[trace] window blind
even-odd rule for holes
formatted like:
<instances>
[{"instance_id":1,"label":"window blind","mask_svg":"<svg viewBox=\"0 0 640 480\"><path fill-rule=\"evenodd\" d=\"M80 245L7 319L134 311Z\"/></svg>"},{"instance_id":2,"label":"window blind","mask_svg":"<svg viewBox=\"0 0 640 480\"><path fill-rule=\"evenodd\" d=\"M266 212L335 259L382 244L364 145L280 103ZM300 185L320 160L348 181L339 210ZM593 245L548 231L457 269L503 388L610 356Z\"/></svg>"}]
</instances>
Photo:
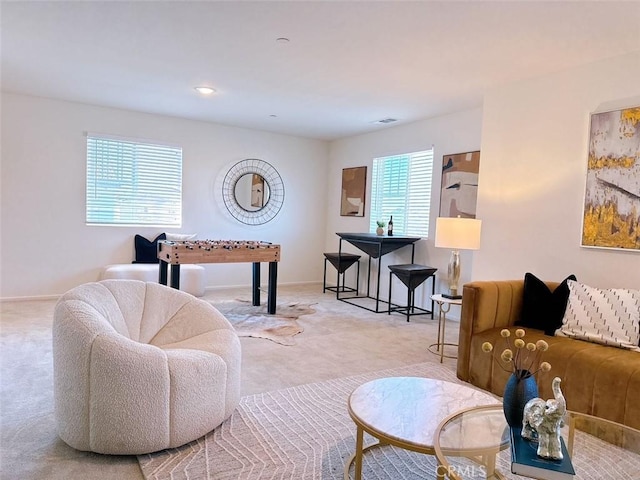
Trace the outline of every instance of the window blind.
<instances>
[{"instance_id":1,"label":"window blind","mask_svg":"<svg viewBox=\"0 0 640 480\"><path fill-rule=\"evenodd\" d=\"M86 203L86 223L90 225L128 225L180 227L182 206L182 151L180 147L88 134L87 139Z\"/></svg>"},{"instance_id":2,"label":"window blind","mask_svg":"<svg viewBox=\"0 0 640 480\"><path fill-rule=\"evenodd\" d=\"M375 158L373 162L372 177L372 191L370 217L370 233L376 230L378 219L387 222L393 215L394 233L398 235L414 235L424 237L428 237L433 161L433 149L425 151L386 157Z\"/></svg>"}]
</instances>

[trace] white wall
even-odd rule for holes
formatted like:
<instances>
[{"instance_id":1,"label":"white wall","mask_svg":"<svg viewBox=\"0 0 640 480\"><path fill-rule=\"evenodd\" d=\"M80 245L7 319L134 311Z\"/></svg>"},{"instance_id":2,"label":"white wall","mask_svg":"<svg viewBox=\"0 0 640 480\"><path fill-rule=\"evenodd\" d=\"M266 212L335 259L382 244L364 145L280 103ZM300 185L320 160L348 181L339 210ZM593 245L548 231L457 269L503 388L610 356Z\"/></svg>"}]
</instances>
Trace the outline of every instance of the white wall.
<instances>
[{"instance_id":1,"label":"white wall","mask_svg":"<svg viewBox=\"0 0 640 480\"><path fill-rule=\"evenodd\" d=\"M590 114L598 110L607 110L640 105L640 51L547 76L494 89L485 96L477 214L483 221L482 248L473 257L473 274L475 279L501 279L522 278L525 272L529 271L544 279L559 280L574 272L579 281L602 288L623 287L640 288L640 253L580 247Z\"/></svg>"},{"instance_id":2,"label":"white wall","mask_svg":"<svg viewBox=\"0 0 640 480\"><path fill-rule=\"evenodd\" d=\"M279 279L283 282L318 281L322 276L321 252L338 249L337 231L367 232L372 158L380 156L416 151L435 146L435 169L440 169L441 155L481 149L478 218L483 220L482 246L478 252L462 252L463 269L461 283L474 279L522 278L528 270L545 279L561 279L573 272L583 282L600 287L632 286L640 289L640 253L580 248L580 238L590 112L640 104L640 52L534 79L498 87L488 92L482 108L391 128L330 143L206 123L10 94L2 94L1 274L0 297L58 294L77 284L96 279L103 265L131 261L134 233L153 237L162 229L118 227L87 227L84 223L85 130L182 143L184 150L184 215L182 232L197 232L201 238L261 239L283 244ZM213 187L221 171L236 161L254 156L272 163L282 175L286 191L284 208L273 222L261 227L247 227L230 220L215 200ZM361 165L368 166L366 218L339 216L341 169ZM207 267L209 286L250 284L249 266L221 265ZM449 251L434 248L432 237L418 243L415 261L439 268L439 291L443 290ZM434 171L431 224L433 232L439 206L440 171ZM384 257L383 264L409 261L404 251ZM418 291L418 303L424 303L425 291ZM386 292L386 274L381 291Z\"/></svg>"},{"instance_id":3,"label":"white wall","mask_svg":"<svg viewBox=\"0 0 640 480\"><path fill-rule=\"evenodd\" d=\"M326 142L199 122L13 94L3 94L2 98L1 269L1 298L60 294L78 284L97 280L102 266L113 263L129 263L133 258L133 237L137 232L151 239L164 229L158 228L85 226L85 179L86 143L84 132L97 132L176 143L183 146L183 228L169 231L199 234L198 238L221 239L257 239L282 244L282 256L279 268L279 283L318 281L321 277L321 259L324 246L326 207L325 208L328 146ZM231 164L246 158L259 158L270 163L279 171L285 186L285 203L277 218L264 226L250 227L231 220L215 199L213 188L218 178ZM251 264L207 265L207 286L249 285L251 281Z\"/></svg>"},{"instance_id":4,"label":"white wall","mask_svg":"<svg viewBox=\"0 0 640 480\"><path fill-rule=\"evenodd\" d=\"M389 128L373 133L348 138L332 142L330 150L327 208L327 224L325 244L326 251L337 251L339 239L335 232L368 232L372 160L377 157L425 150L434 146L434 165L431 201L430 232L435 232L435 224L439 209L442 159L443 155L466 152L480 149L481 137L482 109L478 108L472 110ZM341 177L343 168L367 165L367 194L365 210L365 217L340 217ZM436 292L444 292L450 254L449 250L434 247L433 234L417 243L415 262L438 268ZM385 299L388 293L388 270L385 265L410 262L410 247L385 255L382 260L381 297ZM471 252L461 252L462 270L461 285L472 277ZM431 286L430 280L416 290L416 305L430 307L430 300L427 304ZM406 288L393 283L394 299L406 304ZM363 255L363 261L366 256L354 246L344 250ZM366 276L366 263L361 270L361 285ZM372 270L372 285L375 285L375 259Z\"/></svg>"}]
</instances>

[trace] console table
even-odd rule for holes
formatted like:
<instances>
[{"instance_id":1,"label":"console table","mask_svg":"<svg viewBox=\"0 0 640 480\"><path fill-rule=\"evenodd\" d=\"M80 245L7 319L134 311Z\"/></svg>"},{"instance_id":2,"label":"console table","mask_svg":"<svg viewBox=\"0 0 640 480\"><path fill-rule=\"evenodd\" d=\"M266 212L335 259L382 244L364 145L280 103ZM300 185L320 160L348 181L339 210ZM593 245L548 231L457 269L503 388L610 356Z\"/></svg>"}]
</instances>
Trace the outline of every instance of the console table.
<instances>
[{"instance_id":1,"label":"console table","mask_svg":"<svg viewBox=\"0 0 640 480\"><path fill-rule=\"evenodd\" d=\"M269 262L267 310L269 314L275 314L276 310L277 270L277 264L280 260L280 245L275 245L267 242L255 241L202 240L186 241L165 241L158 241L157 257L159 261L159 284L168 285L168 265L171 264L171 273L170 286L179 290L181 264L218 263L246 263L251 262L253 266L252 287L252 302L254 306L260 306L260 262Z\"/></svg>"},{"instance_id":2,"label":"console table","mask_svg":"<svg viewBox=\"0 0 640 480\"><path fill-rule=\"evenodd\" d=\"M376 313L387 312L387 308L380 310L379 306L380 302L388 303L380 298L381 257L391 252L407 246L411 246L411 263L414 263L415 249L415 243L422 238L420 237L396 236L378 235L374 233L335 233L340 237L339 246L339 254L342 254L342 242L346 241L364 252L368 255L367 287L366 296L357 295L348 297L340 297L340 292L336 292L336 298L340 300ZM378 259L377 266L377 276L376 293L375 297L370 296L371 268L371 258ZM375 300L375 310L352 301L359 298L370 298Z\"/></svg>"}]
</instances>

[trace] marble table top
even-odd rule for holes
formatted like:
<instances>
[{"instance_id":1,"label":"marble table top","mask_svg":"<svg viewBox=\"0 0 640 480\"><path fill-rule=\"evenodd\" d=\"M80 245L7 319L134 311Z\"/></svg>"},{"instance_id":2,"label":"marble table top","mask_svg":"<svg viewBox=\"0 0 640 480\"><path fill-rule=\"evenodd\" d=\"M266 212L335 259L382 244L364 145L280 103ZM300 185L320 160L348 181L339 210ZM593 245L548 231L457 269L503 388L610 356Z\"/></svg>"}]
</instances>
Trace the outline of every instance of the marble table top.
<instances>
[{"instance_id":1,"label":"marble table top","mask_svg":"<svg viewBox=\"0 0 640 480\"><path fill-rule=\"evenodd\" d=\"M439 423L448 416L462 409L474 406L494 404L501 404L496 398L489 394L468 386L445 381L418 377L390 377L371 381L360 386L353 391L348 402L349 413L356 424L375 437L399 446L421 452L433 454L434 433Z\"/></svg>"}]
</instances>

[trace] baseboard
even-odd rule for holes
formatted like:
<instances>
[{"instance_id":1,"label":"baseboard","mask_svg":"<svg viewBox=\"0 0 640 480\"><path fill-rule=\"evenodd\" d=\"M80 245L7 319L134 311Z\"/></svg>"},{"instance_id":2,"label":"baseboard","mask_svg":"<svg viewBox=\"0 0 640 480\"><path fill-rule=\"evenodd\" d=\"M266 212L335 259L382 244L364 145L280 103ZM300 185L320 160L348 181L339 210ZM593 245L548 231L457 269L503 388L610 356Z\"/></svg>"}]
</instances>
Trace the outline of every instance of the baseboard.
<instances>
[{"instance_id":1,"label":"baseboard","mask_svg":"<svg viewBox=\"0 0 640 480\"><path fill-rule=\"evenodd\" d=\"M240 284L236 285L223 285L209 286L205 287L205 292L209 292L226 290L242 288L252 288L252 284ZM322 285L322 281L307 281L303 282L278 282L278 288L286 286ZM266 292L267 288L267 285L262 285L262 283L260 288Z\"/></svg>"},{"instance_id":2,"label":"baseboard","mask_svg":"<svg viewBox=\"0 0 640 480\"><path fill-rule=\"evenodd\" d=\"M41 301L48 300L57 300L64 294L55 294L53 295L37 295L31 296L9 297L0 297L0 303L11 302ZM251 284L242 284L240 285L235 285L211 286L205 287L205 292L226 290L240 288L251 288ZM292 282L278 283L278 287L289 286L318 285L322 285L322 282L318 281L308 281L306 282ZM260 289L267 290L266 285Z\"/></svg>"},{"instance_id":3,"label":"baseboard","mask_svg":"<svg viewBox=\"0 0 640 480\"><path fill-rule=\"evenodd\" d=\"M18 302L37 301L54 300L58 300L63 294L55 294L53 295L38 295L32 296L10 297L0 297L0 303L11 302Z\"/></svg>"}]
</instances>

